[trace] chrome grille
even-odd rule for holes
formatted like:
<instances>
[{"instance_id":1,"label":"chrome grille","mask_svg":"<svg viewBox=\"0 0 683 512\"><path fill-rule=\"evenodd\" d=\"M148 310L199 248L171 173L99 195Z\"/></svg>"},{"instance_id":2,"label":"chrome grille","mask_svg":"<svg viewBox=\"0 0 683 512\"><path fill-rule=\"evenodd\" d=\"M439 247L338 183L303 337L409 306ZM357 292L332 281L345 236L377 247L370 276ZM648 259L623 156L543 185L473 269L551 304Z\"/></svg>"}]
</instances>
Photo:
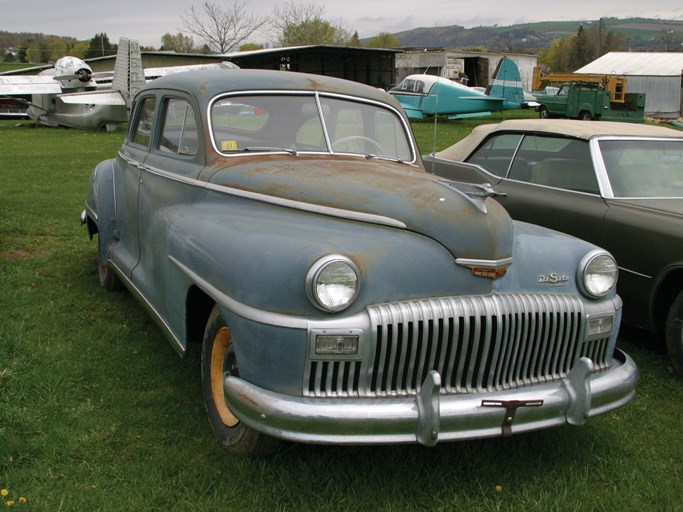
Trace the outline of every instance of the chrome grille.
<instances>
[{"instance_id":1,"label":"chrome grille","mask_svg":"<svg viewBox=\"0 0 683 512\"><path fill-rule=\"evenodd\" d=\"M597 371L607 368L609 337L584 342L584 314L581 301L574 297L561 295L515 295L455 297L377 305L368 308L373 334L373 342L365 361L309 361L304 394L311 396L403 396L416 394L429 371L437 370L442 376L442 393L466 393L503 390L530 384L556 380L565 376L579 357L587 355L594 363Z\"/></svg>"}]
</instances>

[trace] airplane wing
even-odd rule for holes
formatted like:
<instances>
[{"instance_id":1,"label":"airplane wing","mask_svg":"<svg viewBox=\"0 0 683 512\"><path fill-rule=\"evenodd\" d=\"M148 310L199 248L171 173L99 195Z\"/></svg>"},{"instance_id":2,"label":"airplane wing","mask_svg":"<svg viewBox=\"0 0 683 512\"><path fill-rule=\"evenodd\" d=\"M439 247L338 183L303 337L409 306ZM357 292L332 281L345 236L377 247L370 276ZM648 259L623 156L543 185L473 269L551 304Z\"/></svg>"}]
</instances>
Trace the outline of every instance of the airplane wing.
<instances>
[{"instance_id":1,"label":"airplane wing","mask_svg":"<svg viewBox=\"0 0 683 512\"><path fill-rule=\"evenodd\" d=\"M37 75L7 75L5 76L0 76L0 94L9 96L16 95L45 94L58 94L62 92L61 86L59 82L55 81L53 76Z\"/></svg>"},{"instance_id":2,"label":"airplane wing","mask_svg":"<svg viewBox=\"0 0 683 512\"><path fill-rule=\"evenodd\" d=\"M228 69L240 69L237 65L227 61L217 63L213 63L189 65L148 68L144 68L145 78L148 81L159 77L182 72L205 70Z\"/></svg>"},{"instance_id":3,"label":"airplane wing","mask_svg":"<svg viewBox=\"0 0 683 512\"><path fill-rule=\"evenodd\" d=\"M424 118L423 112L417 107L399 102L407 116L411 120L420 120Z\"/></svg>"},{"instance_id":4,"label":"airplane wing","mask_svg":"<svg viewBox=\"0 0 683 512\"><path fill-rule=\"evenodd\" d=\"M111 105L120 105L125 106L126 102L121 93L116 90L100 90L98 91L88 91L65 94L62 94L58 96L62 102L69 104Z\"/></svg>"}]
</instances>

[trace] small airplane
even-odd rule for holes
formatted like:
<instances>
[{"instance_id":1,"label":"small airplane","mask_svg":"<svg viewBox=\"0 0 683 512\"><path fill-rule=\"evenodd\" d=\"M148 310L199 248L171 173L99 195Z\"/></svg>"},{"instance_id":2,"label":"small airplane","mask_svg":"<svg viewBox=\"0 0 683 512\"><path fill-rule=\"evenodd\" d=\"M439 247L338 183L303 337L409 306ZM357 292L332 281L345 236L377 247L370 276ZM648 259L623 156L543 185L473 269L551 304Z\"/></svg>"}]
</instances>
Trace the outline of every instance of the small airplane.
<instances>
[{"instance_id":1,"label":"small airplane","mask_svg":"<svg viewBox=\"0 0 683 512\"><path fill-rule=\"evenodd\" d=\"M484 91L438 76L422 74L411 75L387 92L397 98L410 119L422 119L426 116L441 115L448 115L449 119L458 119L489 115L494 111L523 108L528 107L535 98L524 92L519 71L514 61L504 56L499 62L490 84Z\"/></svg>"},{"instance_id":2,"label":"small airplane","mask_svg":"<svg viewBox=\"0 0 683 512\"><path fill-rule=\"evenodd\" d=\"M37 75L0 75L0 98L12 98L28 105L26 114L40 124L54 127L59 126L95 130L105 128L110 129L128 121L128 112L132 98L147 81L169 74L204 69L233 69L238 67L229 62L183 66L163 67L144 69L138 41L120 38L114 71L94 73L89 65L79 58L68 56L58 59L52 68L43 71ZM20 98L31 94L31 102Z\"/></svg>"}]
</instances>

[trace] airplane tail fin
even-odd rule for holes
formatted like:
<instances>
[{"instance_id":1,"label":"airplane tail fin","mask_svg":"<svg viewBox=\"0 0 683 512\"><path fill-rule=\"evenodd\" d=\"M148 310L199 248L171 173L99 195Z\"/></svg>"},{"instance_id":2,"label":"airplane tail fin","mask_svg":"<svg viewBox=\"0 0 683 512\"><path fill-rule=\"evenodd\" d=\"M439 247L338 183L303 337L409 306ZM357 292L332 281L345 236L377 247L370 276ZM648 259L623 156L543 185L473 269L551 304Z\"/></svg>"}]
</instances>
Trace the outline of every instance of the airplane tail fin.
<instances>
[{"instance_id":1,"label":"airplane tail fin","mask_svg":"<svg viewBox=\"0 0 683 512\"><path fill-rule=\"evenodd\" d=\"M517 108L525 102L524 91L522 86L520 73L518 68L514 61L507 57L503 57L499 62L491 82L486 91L487 95L495 97L504 98L505 103L509 105L507 108Z\"/></svg>"},{"instance_id":2,"label":"airplane tail fin","mask_svg":"<svg viewBox=\"0 0 683 512\"><path fill-rule=\"evenodd\" d=\"M128 107L136 93L145 85L145 79L139 43L138 41L121 38L119 42L118 49L112 81L112 89L120 92Z\"/></svg>"}]
</instances>

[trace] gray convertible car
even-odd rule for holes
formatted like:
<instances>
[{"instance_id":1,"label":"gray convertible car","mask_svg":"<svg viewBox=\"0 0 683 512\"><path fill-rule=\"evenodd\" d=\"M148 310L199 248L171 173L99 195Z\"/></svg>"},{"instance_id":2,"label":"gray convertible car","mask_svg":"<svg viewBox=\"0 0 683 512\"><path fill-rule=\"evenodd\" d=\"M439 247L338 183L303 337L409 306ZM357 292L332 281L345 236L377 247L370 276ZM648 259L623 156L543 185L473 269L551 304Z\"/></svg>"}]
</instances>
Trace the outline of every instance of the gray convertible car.
<instances>
[{"instance_id":1,"label":"gray convertible car","mask_svg":"<svg viewBox=\"0 0 683 512\"><path fill-rule=\"evenodd\" d=\"M419 443L430 446L442 441L511 435L566 424L582 424L587 418L621 407L634 397L638 369L630 357L615 348L622 303L615 290L618 270L612 255L590 243L512 219L494 198L490 187L452 182L426 173L407 120L398 103L382 91L356 83L320 76L273 71L240 70L180 74L152 81L134 99L128 132L116 158L99 163L91 176L83 219L91 237L97 235L100 284L109 289L121 283L140 300L181 356L193 342L202 345L202 387L210 424L221 443L238 455L268 454L280 439L309 443Z\"/></svg>"},{"instance_id":2,"label":"gray convertible car","mask_svg":"<svg viewBox=\"0 0 683 512\"><path fill-rule=\"evenodd\" d=\"M606 122L586 122L566 120L509 120L498 124L479 125L468 137L430 158L426 165L432 171L449 178L476 183L488 183L501 195L497 198L514 219L531 222L568 233L604 247L614 255L620 267L618 292L624 301L624 322L664 335L673 365L683 376L683 132L661 126ZM475 165L459 165L460 160Z\"/></svg>"}]
</instances>

